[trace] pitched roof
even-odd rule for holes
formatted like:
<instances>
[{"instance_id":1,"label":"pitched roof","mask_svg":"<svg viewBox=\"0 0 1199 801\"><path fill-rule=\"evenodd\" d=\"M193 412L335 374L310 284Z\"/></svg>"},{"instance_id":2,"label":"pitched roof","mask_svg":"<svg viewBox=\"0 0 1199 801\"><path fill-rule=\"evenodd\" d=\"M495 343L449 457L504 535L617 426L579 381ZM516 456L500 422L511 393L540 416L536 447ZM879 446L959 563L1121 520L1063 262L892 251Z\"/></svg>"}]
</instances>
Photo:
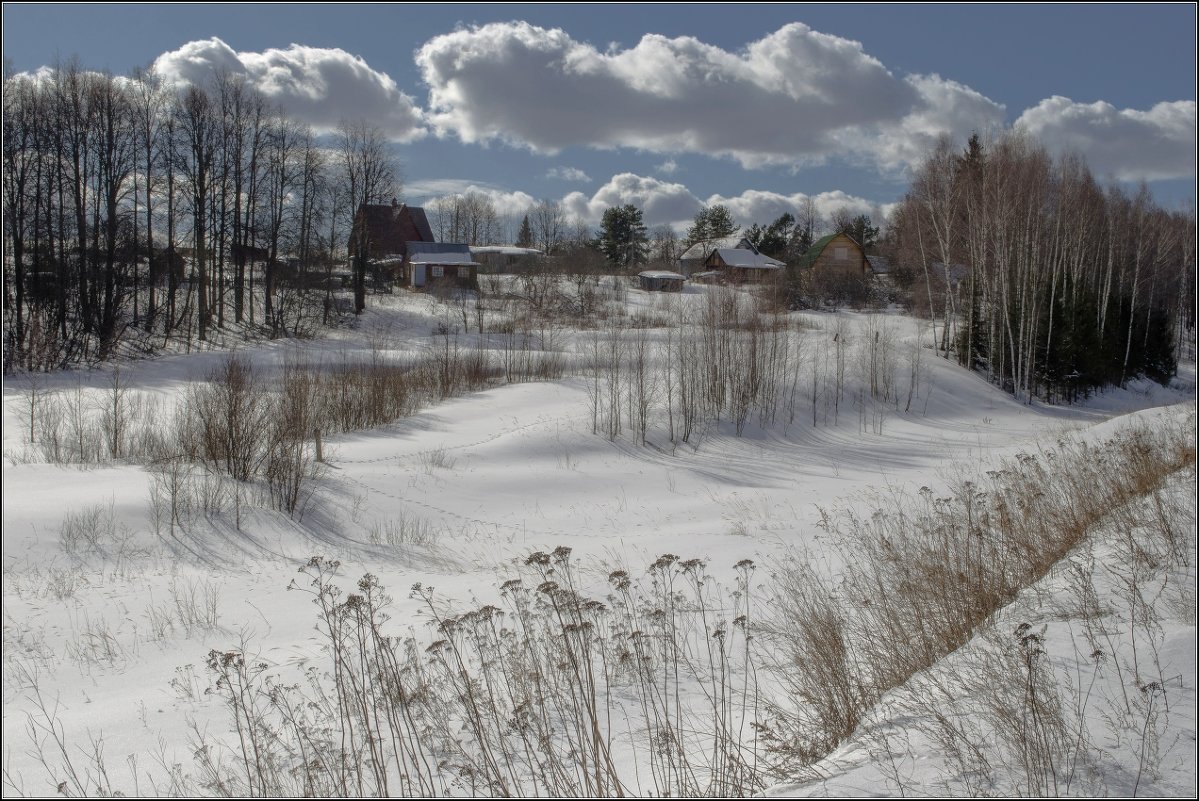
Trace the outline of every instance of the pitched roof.
<instances>
[{"instance_id":1,"label":"pitched roof","mask_svg":"<svg viewBox=\"0 0 1199 801\"><path fill-rule=\"evenodd\" d=\"M415 264L458 265L476 265L472 258L469 246L465 244L455 243L407 242L408 261Z\"/></svg>"},{"instance_id":2,"label":"pitched roof","mask_svg":"<svg viewBox=\"0 0 1199 801\"><path fill-rule=\"evenodd\" d=\"M737 248L717 248L716 252L727 267L754 269L777 269L785 266L782 262L763 255L755 251Z\"/></svg>"},{"instance_id":3,"label":"pitched roof","mask_svg":"<svg viewBox=\"0 0 1199 801\"><path fill-rule=\"evenodd\" d=\"M657 270L647 270L639 273L639 277L664 279L685 280L684 276L676 272Z\"/></svg>"},{"instance_id":4,"label":"pitched roof","mask_svg":"<svg viewBox=\"0 0 1199 801\"><path fill-rule=\"evenodd\" d=\"M890 265L888 260L881 256L869 255L866 257L872 271L876 274L886 274L890 272Z\"/></svg>"},{"instance_id":5,"label":"pitched roof","mask_svg":"<svg viewBox=\"0 0 1199 801\"><path fill-rule=\"evenodd\" d=\"M420 236L421 241L426 242L435 242L435 238L433 234L425 212L422 207L409 207L402 203L400 208L408 211L412 221Z\"/></svg>"},{"instance_id":6,"label":"pitched roof","mask_svg":"<svg viewBox=\"0 0 1199 801\"><path fill-rule=\"evenodd\" d=\"M471 252L474 254L498 254L514 256L533 256L542 255L543 252L539 249L504 245L487 245L485 246L471 246Z\"/></svg>"},{"instance_id":7,"label":"pitched roof","mask_svg":"<svg viewBox=\"0 0 1199 801\"><path fill-rule=\"evenodd\" d=\"M418 207L410 207L405 204L398 204L394 202L390 204L363 204L359 206L350 235L349 246L352 253L356 248L361 224L365 223L371 255L403 253L407 241L434 242L434 237L423 209Z\"/></svg>"},{"instance_id":8,"label":"pitched roof","mask_svg":"<svg viewBox=\"0 0 1199 801\"><path fill-rule=\"evenodd\" d=\"M842 232L835 232L819 239L804 253L797 264L797 268L802 269L811 267L823 252L827 245L840 236L844 236L856 245L858 244L849 235ZM860 244L858 249L861 250Z\"/></svg>"},{"instance_id":9,"label":"pitched roof","mask_svg":"<svg viewBox=\"0 0 1199 801\"><path fill-rule=\"evenodd\" d=\"M743 234L735 234L728 237L697 242L689 247L679 256L679 260L687 260L691 259L706 260L714 249L743 249L758 253L757 249Z\"/></svg>"}]
</instances>

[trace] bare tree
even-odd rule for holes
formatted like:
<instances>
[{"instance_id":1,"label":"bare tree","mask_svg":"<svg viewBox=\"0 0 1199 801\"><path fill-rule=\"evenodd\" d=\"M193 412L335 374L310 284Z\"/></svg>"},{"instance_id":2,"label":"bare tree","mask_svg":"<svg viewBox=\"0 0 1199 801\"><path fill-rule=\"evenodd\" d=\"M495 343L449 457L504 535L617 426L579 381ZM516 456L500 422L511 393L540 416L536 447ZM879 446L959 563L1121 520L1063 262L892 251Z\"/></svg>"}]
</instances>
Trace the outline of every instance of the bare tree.
<instances>
[{"instance_id":1,"label":"bare tree","mask_svg":"<svg viewBox=\"0 0 1199 801\"><path fill-rule=\"evenodd\" d=\"M565 215L559 203L552 200L544 199L531 209L529 216L533 231L535 246L541 250L546 256L552 255L564 241L567 224Z\"/></svg>"},{"instance_id":2,"label":"bare tree","mask_svg":"<svg viewBox=\"0 0 1199 801\"><path fill-rule=\"evenodd\" d=\"M213 165L218 124L211 99L206 90L192 85L185 90L179 106L179 126L187 151L182 163L184 173L189 183L193 226L193 239L194 245L193 264L197 274L197 286L199 339L204 342L210 324L208 254L206 237Z\"/></svg>"},{"instance_id":3,"label":"bare tree","mask_svg":"<svg viewBox=\"0 0 1199 801\"><path fill-rule=\"evenodd\" d=\"M396 167L381 129L361 120L350 122L344 120L339 129L339 142L341 159L351 205L355 214L365 211L365 207L397 194L399 185ZM369 227L363 217L356 230L356 241L353 246L353 274L355 313L361 313L365 306L366 269L370 246Z\"/></svg>"}]
</instances>

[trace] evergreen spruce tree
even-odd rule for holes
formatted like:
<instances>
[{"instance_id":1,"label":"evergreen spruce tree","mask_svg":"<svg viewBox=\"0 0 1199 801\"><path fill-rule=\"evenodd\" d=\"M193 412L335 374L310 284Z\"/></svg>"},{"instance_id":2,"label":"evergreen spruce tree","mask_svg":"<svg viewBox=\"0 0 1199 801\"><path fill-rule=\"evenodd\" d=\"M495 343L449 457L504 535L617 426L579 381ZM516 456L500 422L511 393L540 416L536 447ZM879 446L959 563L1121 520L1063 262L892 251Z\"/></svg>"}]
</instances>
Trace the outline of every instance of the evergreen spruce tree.
<instances>
[{"instance_id":1,"label":"evergreen spruce tree","mask_svg":"<svg viewBox=\"0 0 1199 801\"><path fill-rule=\"evenodd\" d=\"M522 221L517 238L516 243L517 247L528 248L533 247L534 236L528 215L525 215Z\"/></svg>"},{"instance_id":2,"label":"evergreen spruce tree","mask_svg":"<svg viewBox=\"0 0 1199 801\"><path fill-rule=\"evenodd\" d=\"M604 213L598 235L598 244L601 251L611 264L621 269L644 263L648 257L648 240L647 229L642 220L642 211L631 204L626 206L608 208Z\"/></svg>"}]
</instances>

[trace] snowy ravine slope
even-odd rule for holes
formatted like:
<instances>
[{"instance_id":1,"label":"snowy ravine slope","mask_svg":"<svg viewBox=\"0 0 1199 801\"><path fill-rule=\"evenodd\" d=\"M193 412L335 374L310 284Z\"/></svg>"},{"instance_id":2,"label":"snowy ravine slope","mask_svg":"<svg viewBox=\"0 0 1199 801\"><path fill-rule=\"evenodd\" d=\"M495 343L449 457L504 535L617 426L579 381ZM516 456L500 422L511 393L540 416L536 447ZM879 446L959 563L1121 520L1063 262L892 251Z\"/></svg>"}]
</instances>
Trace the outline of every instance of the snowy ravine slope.
<instances>
[{"instance_id":1,"label":"snowy ravine slope","mask_svg":"<svg viewBox=\"0 0 1199 801\"><path fill-rule=\"evenodd\" d=\"M996 612L968 643L883 696L844 745L804 770L804 781L777 785L764 794L773 797L1043 796L1193 797L1196 791L1196 488L1193 462L1152 495L1116 509L1044 577L1022 591L1012 603ZM1165 424L1184 419L1193 438L1194 419L1175 407L1136 413L1097 426L1085 433L1090 441L1136 423Z\"/></svg>"},{"instance_id":2,"label":"snowy ravine slope","mask_svg":"<svg viewBox=\"0 0 1199 801\"><path fill-rule=\"evenodd\" d=\"M76 763L102 748L111 789L146 794L169 792L172 770L191 771L194 737L225 737L231 723L208 687L204 662L209 650L238 648L270 667L324 665L311 604L286 588L313 554L340 560L346 586L368 571L392 592L394 631L429 638L418 602L404 596L415 582L436 586L440 598L463 605L495 599L515 560L566 545L598 584L617 567L637 573L663 553L704 559L714 579L731 587L734 564L745 558L767 565L775 556L803 549L835 558L817 524L821 507L849 503L867 488L936 486L947 471L984 469L992 460L1135 409L1181 402L1193 395L1193 373L1171 391L1149 384L1108 393L1081 407L1065 409L1022 404L923 348L922 380L908 411L893 410L869 423L849 398L837 419L748 426L739 438L727 423L709 428L687 445L670 446L659 413L643 446L630 433L612 441L593 433L586 379L506 385L446 401L382 428L326 438L323 450L330 467L300 520L260 507L225 513L178 536L155 530L149 508L151 475L143 466L117 463L82 466L47 465L30 444L22 411L28 402L28 381L14 380L5 385L3 498L4 764L6 793L42 794L65 780L54 737L62 737ZM266 375L290 357L345 359L347 354L419 352L432 348L429 331L446 317L430 297L403 295L381 299L355 329L312 343L270 343L241 351ZM165 420L191 380L203 379L225 354L209 352L126 365L121 376ZM98 371L46 377L42 387L101 401L110 374ZM865 324L868 315L805 315L812 340L829 341L838 317L845 333ZM885 321L910 353L922 348L922 323L894 315ZM656 310L662 299L632 290L627 301L634 310ZM562 331L557 346L583 350L587 334ZM427 544L397 543L401 527ZM702 291L677 302L702 303ZM93 544L81 530L103 532Z\"/></svg>"}]
</instances>

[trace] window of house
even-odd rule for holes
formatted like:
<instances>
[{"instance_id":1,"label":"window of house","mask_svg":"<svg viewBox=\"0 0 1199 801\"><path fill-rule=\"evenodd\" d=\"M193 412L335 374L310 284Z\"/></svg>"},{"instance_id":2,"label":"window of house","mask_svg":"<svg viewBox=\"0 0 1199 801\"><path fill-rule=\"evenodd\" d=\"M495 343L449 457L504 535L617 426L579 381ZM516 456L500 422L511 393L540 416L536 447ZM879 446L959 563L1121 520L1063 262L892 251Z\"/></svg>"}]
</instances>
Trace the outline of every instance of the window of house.
<instances>
[{"instance_id":1,"label":"window of house","mask_svg":"<svg viewBox=\"0 0 1199 801\"><path fill-rule=\"evenodd\" d=\"M834 252L834 256L836 260L841 261L848 259L848 247L837 247Z\"/></svg>"},{"instance_id":2,"label":"window of house","mask_svg":"<svg viewBox=\"0 0 1199 801\"><path fill-rule=\"evenodd\" d=\"M444 267L440 265L432 265L430 269L431 269L431 277L438 278L443 277L444 273Z\"/></svg>"}]
</instances>

